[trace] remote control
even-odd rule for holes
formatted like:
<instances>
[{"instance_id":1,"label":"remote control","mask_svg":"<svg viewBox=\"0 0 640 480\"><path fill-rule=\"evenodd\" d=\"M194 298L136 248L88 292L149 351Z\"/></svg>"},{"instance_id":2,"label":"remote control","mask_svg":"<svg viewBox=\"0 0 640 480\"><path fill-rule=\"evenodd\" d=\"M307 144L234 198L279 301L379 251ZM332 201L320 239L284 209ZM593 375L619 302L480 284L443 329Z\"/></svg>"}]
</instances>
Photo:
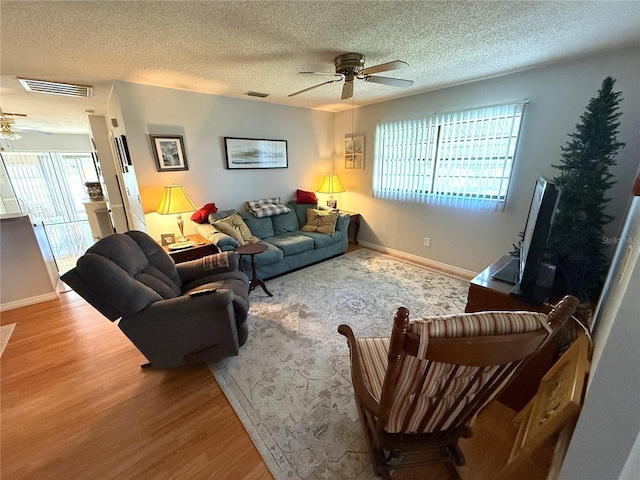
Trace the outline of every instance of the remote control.
<instances>
[{"instance_id":1,"label":"remote control","mask_svg":"<svg viewBox=\"0 0 640 480\"><path fill-rule=\"evenodd\" d=\"M204 295L216 292L216 290L215 288L211 288L209 289L205 289L194 291L189 293L189 296L193 297L198 296Z\"/></svg>"}]
</instances>

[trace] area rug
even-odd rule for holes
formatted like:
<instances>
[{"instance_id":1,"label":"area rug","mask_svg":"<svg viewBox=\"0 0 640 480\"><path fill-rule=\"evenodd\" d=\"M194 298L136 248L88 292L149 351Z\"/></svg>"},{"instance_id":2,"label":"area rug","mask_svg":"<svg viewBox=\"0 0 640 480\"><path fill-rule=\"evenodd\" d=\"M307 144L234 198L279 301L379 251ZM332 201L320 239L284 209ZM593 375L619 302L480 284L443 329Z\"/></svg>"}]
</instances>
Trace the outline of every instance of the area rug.
<instances>
[{"instance_id":1,"label":"area rug","mask_svg":"<svg viewBox=\"0 0 640 480\"><path fill-rule=\"evenodd\" d=\"M345 338L336 332L341 322L351 325L357 336L390 336L394 311L400 306L408 307L412 318L464 311L469 282L465 280L431 270L369 250L361 249L342 256L266 282L274 297L267 297L260 288L252 292L249 320L249 337L238 356L208 365L276 479L308 479L312 480L343 479L368 480L375 478L370 465L353 395L350 374L348 346Z\"/></svg>"},{"instance_id":2,"label":"area rug","mask_svg":"<svg viewBox=\"0 0 640 480\"><path fill-rule=\"evenodd\" d=\"M0 327L0 356L2 355L11 335L12 334L16 324L12 322L12 324L5 325Z\"/></svg>"}]
</instances>

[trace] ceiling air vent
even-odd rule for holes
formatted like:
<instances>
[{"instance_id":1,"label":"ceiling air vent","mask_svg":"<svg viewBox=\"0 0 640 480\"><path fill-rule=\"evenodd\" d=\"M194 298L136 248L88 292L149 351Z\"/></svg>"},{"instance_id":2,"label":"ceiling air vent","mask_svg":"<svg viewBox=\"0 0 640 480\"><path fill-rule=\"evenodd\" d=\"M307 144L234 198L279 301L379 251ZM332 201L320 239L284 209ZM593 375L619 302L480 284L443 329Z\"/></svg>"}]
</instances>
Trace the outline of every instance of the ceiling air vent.
<instances>
[{"instance_id":1,"label":"ceiling air vent","mask_svg":"<svg viewBox=\"0 0 640 480\"><path fill-rule=\"evenodd\" d=\"M17 78L18 80L27 91L33 92L42 93L75 97L88 98L92 97L93 90L91 86L60 83L38 80Z\"/></svg>"},{"instance_id":2,"label":"ceiling air vent","mask_svg":"<svg viewBox=\"0 0 640 480\"><path fill-rule=\"evenodd\" d=\"M250 91L246 93L246 95L255 97L264 98L268 97L268 94L258 92Z\"/></svg>"}]
</instances>

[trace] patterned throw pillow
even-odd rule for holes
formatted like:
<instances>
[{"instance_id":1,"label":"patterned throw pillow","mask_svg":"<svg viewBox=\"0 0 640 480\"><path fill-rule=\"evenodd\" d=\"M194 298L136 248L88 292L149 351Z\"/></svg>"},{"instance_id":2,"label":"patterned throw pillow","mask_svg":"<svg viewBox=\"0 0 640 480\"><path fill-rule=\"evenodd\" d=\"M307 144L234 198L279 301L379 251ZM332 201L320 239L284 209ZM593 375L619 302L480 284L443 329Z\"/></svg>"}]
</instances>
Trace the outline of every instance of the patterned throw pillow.
<instances>
[{"instance_id":1,"label":"patterned throw pillow","mask_svg":"<svg viewBox=\"0 0 640 480\"><path fill-rule=\"evenodd\" d=\"M329 210L307 209L307 223L302 228L303 231L321 233L333 236L339 212L334 210Z\"/></svg>"},{"instance_id":2,"label":"patterned throw pillow","mask_svg":"<svg viewBox=\"0 0 640 480\"><path fill-rule=\"evenodd\" d=\"M280 197L272 197L266 199L256 200L247 202L247 208L250 213L257 218L264 218L262 217L277 215L289 212L290 208L280 202Z\"/></svg>"},{"instance_id":3,"label":"patterned throw pillow","mask_svg":"<svg viewBox=\"0 0 640 480\"><path fill-rule=\"evenodd\" d=\"M242 218L238 213L236 213L221 220L215 221L213 224L214 228L234 238L240 245L244 245L248 243L258 243L260 239L252 235L250 230Z\"/></svg>"}]
</instances>

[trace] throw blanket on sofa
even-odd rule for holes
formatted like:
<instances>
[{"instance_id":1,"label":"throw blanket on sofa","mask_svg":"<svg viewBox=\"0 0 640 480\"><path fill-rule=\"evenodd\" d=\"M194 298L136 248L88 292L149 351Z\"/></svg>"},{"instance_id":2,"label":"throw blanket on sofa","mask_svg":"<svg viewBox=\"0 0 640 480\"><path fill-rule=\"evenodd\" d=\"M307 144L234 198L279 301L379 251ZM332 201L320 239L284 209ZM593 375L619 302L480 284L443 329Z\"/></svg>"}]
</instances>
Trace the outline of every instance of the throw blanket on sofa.
<instances>
[{"instance_id":1,"label":"throw blanket on sofa","mask_svg":"<svg viewBox=\"0 0 640 480\"><path fill-rule=\"evenodd\" d=\"M260 218L289 212L290 208L286 205L282 204L280 197L272 197L265 199L252 201L248 201L248 210L254 217Z\"/></svg>"}]
</instances>

